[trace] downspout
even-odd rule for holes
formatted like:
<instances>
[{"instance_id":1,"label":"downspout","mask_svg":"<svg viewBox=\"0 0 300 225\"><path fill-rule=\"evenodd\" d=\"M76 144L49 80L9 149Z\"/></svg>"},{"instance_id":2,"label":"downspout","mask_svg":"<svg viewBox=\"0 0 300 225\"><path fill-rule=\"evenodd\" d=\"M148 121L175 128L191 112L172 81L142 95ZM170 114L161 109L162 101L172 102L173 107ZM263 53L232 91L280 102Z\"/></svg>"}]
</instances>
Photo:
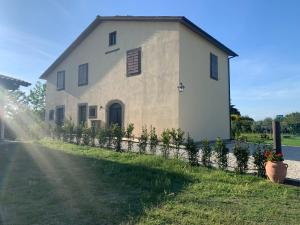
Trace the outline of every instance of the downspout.
<instances>
[{"instance_id":1,"label":"downspout","mask_svg":"<svg viewBox=\"0 0 300 225\"><path fill-rule=\"evenodd\" d=\"M232 140L231 124L231 113L230 109L231 101L230 86L230 59L234 58L236 56L229 56L227 60L228 66L227 65L228 71L228 96L229 108L228 106L229 112L229 128L230 140Z\"/></svg>"}]
</instances>

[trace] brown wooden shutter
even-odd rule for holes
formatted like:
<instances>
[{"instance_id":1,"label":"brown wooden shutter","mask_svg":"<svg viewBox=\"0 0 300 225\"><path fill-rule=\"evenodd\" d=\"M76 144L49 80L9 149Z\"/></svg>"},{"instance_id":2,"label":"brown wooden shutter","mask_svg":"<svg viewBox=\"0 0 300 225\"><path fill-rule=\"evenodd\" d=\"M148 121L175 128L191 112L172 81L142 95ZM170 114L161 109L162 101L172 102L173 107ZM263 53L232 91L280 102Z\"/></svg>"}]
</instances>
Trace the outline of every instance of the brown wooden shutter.
<instances>
[{"instance_id":1,"label":"brown wooden shutter","mask_svg":"<svg viewBox=\"0 0 300 225\"><path fill-rule=\"evenodd\" d=\"M137 49L128 50L127 53L127 76L131 76L140 74L141 72L141 48L135 48Z\"/></svg>"},{"instance_id":2,"label":"brown wooden shutter","mask_svg":"<svg viewBox=\"0 0 300 225\"><path fill-rule=\"evenodd\" d=\"M79 65L78 74L78 84L79 86L83 85L87 85L88 83L88 63L84 64Z\"/></svg>"},{"instance_id":3,"label":"brown wooden shutter","mask_svg":"<svg viewBox=\"0 0 300 225\"><path fill-rule=\"evenodd\" d=\"M210 77L213 79L218 80L218 57L215 55L211 53L210 54Z\"/></svg>"},{"instance_id":4,"label":"brown wooden shutter","mask_svg":"<svg viewBox=\"0 0 300 225\"><path fill-rule=\"evenodd\" d=\"M61 90L65 89L65 71L61 71L57 72L57 90Z\"/></svg>"}]
</instances>

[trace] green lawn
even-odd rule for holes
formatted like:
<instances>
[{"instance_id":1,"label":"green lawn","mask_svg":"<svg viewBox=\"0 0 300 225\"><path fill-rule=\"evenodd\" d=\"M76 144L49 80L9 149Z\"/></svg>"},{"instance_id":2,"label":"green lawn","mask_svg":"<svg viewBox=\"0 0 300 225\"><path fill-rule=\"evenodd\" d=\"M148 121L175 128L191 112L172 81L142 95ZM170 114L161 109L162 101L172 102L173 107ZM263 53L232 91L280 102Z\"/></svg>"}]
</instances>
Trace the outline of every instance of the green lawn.
<instances>
[{"instance_id":1,"label":"green lawn","mask_svg":"<svg viewBox=\"0 0 300 225\"><path fill-rule=\"evenodd\" d=\"M283 145L294 146L299 146L300 148L300 136L292 135L282 135L282 140L281 140ZM261 138L261 134L253 133L243 133L242 136L246 136L248 141L251 142L259 142L264 141L266 143L272 143L271 136L270 134L269 136L270 140L263 139ZM285 137L285 136L289 136L290 137Z\"/></svg>"},{"instance_id":2,"label":"green lawn","mask_svg":"<svg viewBox=\"0 0 300 225\"><path fill-rule=\"evenodd\" d=\"M102 149L79 146L57 142L44 141L39 144L20 144L0 145L0 224L150 224L271 224L299 224L300 200L300 189L296 187L272 184L265 180L249 175L240 176L233 173L200 167L192 168L184 162L176 160L164 160L159 156L140 155L132 153L118 153Z\"/></svg>"}]
</instances>

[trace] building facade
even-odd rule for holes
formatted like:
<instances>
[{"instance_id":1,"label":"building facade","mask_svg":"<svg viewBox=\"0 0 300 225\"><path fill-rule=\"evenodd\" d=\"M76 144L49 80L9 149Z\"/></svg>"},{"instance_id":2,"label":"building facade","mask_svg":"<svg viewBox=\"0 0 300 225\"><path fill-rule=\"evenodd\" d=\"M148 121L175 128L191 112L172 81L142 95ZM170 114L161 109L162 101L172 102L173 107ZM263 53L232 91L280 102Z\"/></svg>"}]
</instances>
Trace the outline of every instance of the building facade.
<instances>
[{"instance_id":1,"label":"building facade","mask_svg":"<svg viewBox=\"0 0 300 225\"><path fill-rule=\"evenodd\" d=\"M238 55L183 17L147 17L117 16L115 17L97 17L89 26L43 74L41 78L47 80L46 101L46 120L53 124L62 124L65 119L71 119L76 124L83 123L106 126L115 123L125 126L129 123L135 124L135 133L138 134L143 126L154 126L159 133L166 128L180 128L188 132L197 140L205 138L212 140L218 137L225 139L230 139L230 128L229 101L230 97L229 80L229 58Z\"/></svg>"}]
</instances>

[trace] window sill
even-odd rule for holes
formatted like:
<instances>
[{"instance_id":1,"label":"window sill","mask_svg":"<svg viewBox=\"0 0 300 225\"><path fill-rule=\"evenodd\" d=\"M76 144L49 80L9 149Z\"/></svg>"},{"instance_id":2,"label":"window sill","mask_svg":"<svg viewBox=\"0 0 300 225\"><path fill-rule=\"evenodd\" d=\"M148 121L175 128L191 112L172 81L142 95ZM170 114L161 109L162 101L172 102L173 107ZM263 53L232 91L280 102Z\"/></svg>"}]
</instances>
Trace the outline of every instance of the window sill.
<instances>
[{"instance_id":1,"label":"window sill","mask_svg":"<svg viewBox=\"0 0 300 225\"><path fill-rule=\"evenodd\" d=\"M127 72L126 76L129 77L140 75L141 75L141 72L138 72L129 74Z\"/></svg>"},{"instance_id":2,"label":"window sill","mask_svg":"<svg viewBox=\"0 0 300 225\"><path fill-rule=\"evenodd\" d=\"M83 84L78 84L78 87L83 86L87 86L88 84L89 83L85 83Z\"/></svg>"},{"instance_id":3,"label":"window sill","mask_svg":"<svg viewBox=\"0 0 300 225\"><path fill-rule=\"evenodd\" d=\"M66 89L64 88L60 88L62 89L56 89L56 91L61 91Z\"/></svg>"},{"instance_id":4,"label":"window sill","mask_svg":"<svg viewBox=\"0 0 300 225\"><path fill-rule=\"evenodd\" d=\"M106 51L105 54L109 54L120 50L120 48L118 48L108 51Z\"/></svg>"}]
</instances>

